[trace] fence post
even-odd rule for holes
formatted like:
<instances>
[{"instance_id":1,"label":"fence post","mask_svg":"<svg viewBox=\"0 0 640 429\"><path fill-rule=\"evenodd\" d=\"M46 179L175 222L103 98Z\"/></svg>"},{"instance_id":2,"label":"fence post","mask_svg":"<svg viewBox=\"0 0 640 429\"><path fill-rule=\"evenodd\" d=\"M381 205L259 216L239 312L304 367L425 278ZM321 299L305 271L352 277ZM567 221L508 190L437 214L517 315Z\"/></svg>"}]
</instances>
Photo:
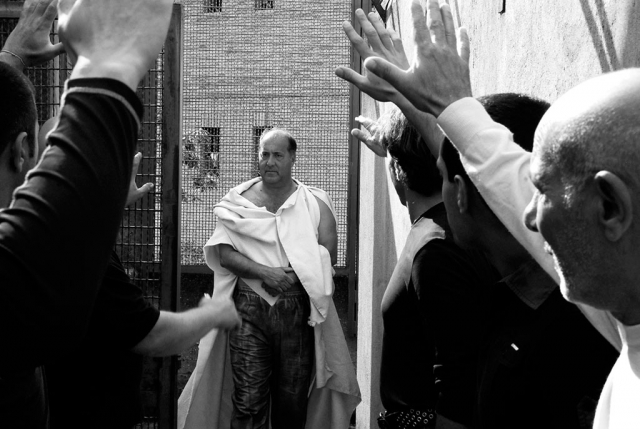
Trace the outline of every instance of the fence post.
<instances>
[{"instance_id":1,"label":"fence post","mask_svg":"<svg viewBox=\"0 0 640 429\"><path fill-rule=\"evenodd\" d=\"M162 310L179 311L180 257L180 227L181 181L180 173L181 161L181 84L182 32L182 4L174 4L170 27L165 44L164 55L162 98L163 103L162 140L162 235L161 239L163 260L162 265L162 281L160 299L160 306ZM177 356L163 357L160 373L159 419L158 424L159 429L174 429L177 425L177 377L178 363Z\"/></svg>"}]
</instances>

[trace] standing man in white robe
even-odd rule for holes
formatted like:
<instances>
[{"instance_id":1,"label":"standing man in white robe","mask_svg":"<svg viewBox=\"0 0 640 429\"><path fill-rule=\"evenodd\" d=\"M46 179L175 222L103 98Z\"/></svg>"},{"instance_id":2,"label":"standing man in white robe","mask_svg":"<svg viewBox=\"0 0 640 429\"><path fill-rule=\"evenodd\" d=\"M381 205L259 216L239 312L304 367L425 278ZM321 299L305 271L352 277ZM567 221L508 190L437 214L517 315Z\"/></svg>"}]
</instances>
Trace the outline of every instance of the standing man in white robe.
<instances>
[{"instance_id":1,"label":"standing man in white robe","mask_svg":"<svg viewBox=\"0 0 640 429\"><path fill-rule=\"evenodd\" d=\"M259 177L234 187L216 206L214 212L218 219L215 232L205 247L206 262L214 272L214 296L232 296L243 323L239 330L229 333L229 349L233 383L230 428L345 428L360 398L355 372L333 303L333 265L336 260L337 240L336 221L332 203L324 191L307 186L292 178L292 168L296 158L297 142L286 130L272 128L261 137L259 149ZM227 384L220 390L210 384L218 384L226 378L210 372L226 355L220 351L224 336L214 334L201 341L197 367L180 400L179 420L189 428L208 423L227 428ZM220 403L219 413L206 404Z\"/></svg>"}]
</instances>

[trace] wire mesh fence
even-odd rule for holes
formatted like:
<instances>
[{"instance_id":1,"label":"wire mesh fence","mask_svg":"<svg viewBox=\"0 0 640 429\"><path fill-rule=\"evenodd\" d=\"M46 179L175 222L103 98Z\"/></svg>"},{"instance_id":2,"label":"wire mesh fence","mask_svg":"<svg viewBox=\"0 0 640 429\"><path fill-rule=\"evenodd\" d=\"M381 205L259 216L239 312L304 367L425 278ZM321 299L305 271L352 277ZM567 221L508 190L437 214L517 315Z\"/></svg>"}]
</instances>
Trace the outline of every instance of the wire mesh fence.
<instances>
[{"instance_id":1,"label":"wire mesh fence","mask_svg":"<svg viewBox=\"0 0 640 429\"><path fill-rule=\"evenodd\" d=\"M346 265L349 116L349 89L347 84L334 76L335 66L349 64L350 47L341 27L343 21L350 18L352 4L343 0L312 2L296 0L183 0L184 20L183 74L184 78L183 108L182 239L182 263L186 265L203 264L202 247L215 228L216 222L212 208L232 187L257 176L257 140L265 129L275 126L288 129L299 144L293 176L304 183L324 189L334 201L338 218L338 266Z\"/></svg>"}]
</instances>

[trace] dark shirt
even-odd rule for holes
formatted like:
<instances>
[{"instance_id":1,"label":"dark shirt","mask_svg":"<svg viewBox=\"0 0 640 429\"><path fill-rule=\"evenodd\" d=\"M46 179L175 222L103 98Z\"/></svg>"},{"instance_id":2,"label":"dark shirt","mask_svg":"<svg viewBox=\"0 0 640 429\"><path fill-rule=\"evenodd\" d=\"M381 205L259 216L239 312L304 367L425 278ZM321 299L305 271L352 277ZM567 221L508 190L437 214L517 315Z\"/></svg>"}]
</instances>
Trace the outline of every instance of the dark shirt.
<instances>
[{"instance_id":1,"label":"dark shirt","mask_svg":"<svg viewBox=\"0 0 640 429\"><path fill-rule=\"evenodd\" d=\"M480 355L478 379L477 428L528 428L591 428L596 404L607 377L617 357L618 353L594 328L576 306L563 299L557 284L534 262L535 270L528 269L525 274L493 285L487 297L487 324Z\"/></svg>"},{"instance_id":2,"label":"dark shirt","mask_svg":"<svg viewBox=\"0 0 640 429\"><path fill-rule=\"evenodd\" d=\"M450 419L462 423L472 422L475 387L475 371L479 341L478 318L481 310L479 299L484 284L496 282L496 274L493 268L481 254L460 249L453 241L443 204L438 204L423 214L422 220L429 223L426 232L429 241L415 254L408 284L400 282L389 285L383 299L382 308L384 328L381 369L381 397L386 410L390 411L433 408Z\"/></svg>"},{"instance_id":3,"label":"dark shirt","mask_svg":"<svg viewBox=\"0 0 640 429\"><path fill-rule=\"evenodd\" d=\"M0 343L4 349L0 356L0 427L18 427L9 422L10 416L33 409L29 398L25 399L23 411L18 405L8 408L6 399L19 397L21 386L33 385L34 368L74 348L85 334L95 298L109 260L109 254L114 245L126 198L142 105L133 91L121 82L107 79L74 79L69 82L58 126L49 137L50 146L39 164L28 176L27 182L17 190L11 207L0 212L0 280L3 295L0 301Z\"/></svg>"},{"instance_id":4,"label":"dark shirt","mask_svg":"<svg viewBox=\"0 0 640 429\"><path fill-rule=\"evenodd\" d=\"M130 428L140 421L141 411L139 388L142 374L142 357L129 350L147 336L159 318L159 311L145 301L142 290L131 282L115 252L112 252L111 260L97 299L86 336L78 348L63 359L46 366L46 371L50 400L51 429L83 428L91 421L91 428Z\"/></svg>"}]
</instances>

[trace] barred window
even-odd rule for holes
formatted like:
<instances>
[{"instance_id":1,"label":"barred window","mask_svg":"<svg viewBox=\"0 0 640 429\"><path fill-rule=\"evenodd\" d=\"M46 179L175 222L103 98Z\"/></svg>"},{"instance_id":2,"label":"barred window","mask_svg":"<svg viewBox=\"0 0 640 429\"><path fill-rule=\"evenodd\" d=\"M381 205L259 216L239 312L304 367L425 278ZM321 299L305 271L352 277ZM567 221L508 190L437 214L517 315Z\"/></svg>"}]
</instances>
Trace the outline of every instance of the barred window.
<instances>
[{"instance_id":1,"label":"barred window","mask_svg":"<svg viewBox=\"0 0 640 429\"><path fill-rule=\"evenodd\" d=\"M254 150L255 168L255 172L254 176L259 176L259 169L258 165L260 156L260 150L259 145L261 136L264 132L273 127L269 126L253 126L253 140Z\"/></svg>"},{"instance_id":2,"label":"barred window","mask_svg":"<svg viewBox=\"0 0 640 429\"><path fill-rule=\"evenodd\" d=\"M274 6L275 0L254 0L255 2L255 9L257 10L274 9Z\"/></svg>"},{"instance_id":3,"label":"barred window","mask_svg":"<svg viewBox=\"0 0 640 429\"><path fill-rule=\"evenodd\" d=\"M222 0L204 0L203 8L203 12L206 13L211 13L222 12Z\"/></svg>"}]
</instances>

